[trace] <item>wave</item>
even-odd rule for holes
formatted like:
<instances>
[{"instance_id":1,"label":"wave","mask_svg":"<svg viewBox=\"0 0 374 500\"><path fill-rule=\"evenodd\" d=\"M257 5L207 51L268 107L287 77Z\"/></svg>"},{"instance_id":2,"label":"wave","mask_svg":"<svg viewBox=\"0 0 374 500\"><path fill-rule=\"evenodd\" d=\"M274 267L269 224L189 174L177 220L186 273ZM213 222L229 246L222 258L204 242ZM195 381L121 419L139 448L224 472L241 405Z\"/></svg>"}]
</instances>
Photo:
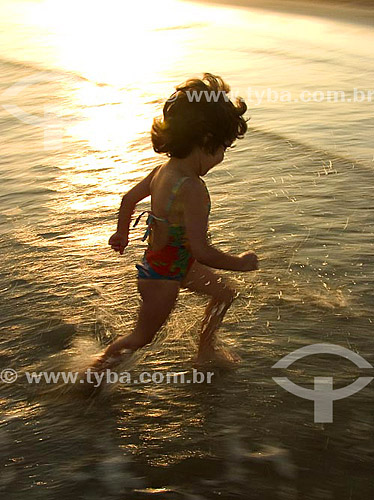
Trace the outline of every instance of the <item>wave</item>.
<instances>
[{"instance_id":1,"label":"wave","mask_svg":"<svg viewBox=\"0 0 374 500\"><path fill-rule=\"evenodd\" d=\"M324 56L314 57L305 50L302 56L293 52L289 52L273 49L256 49L252 48L248 49L242 48L238 48L237 51L249 54L256 54L268 56L272 56L284 58L290 60L302 61L303 63L310 62L320 64L328 64L340 68L342 67L364 71L371 60L370 58L366 58L359 54L363 64L356 64L349 62L345 62L341 57L337 58L327 57ZM346 53L344 55L357 59L357 54L353 54Z\"/></svg>"},{"instance_id":2,"label":"wave","mask_svg":"<svg viewBox=\"0 0 374 500\"><path fill-rule=\"evenodd\" d=\"M336 160L346 164L350 164L355 168L357 167L372 173L373 171L368 164L359 160L350 158L324 148L320 148L293 138L274 132L254 127L250 127L248 131L249 134L253 133L261 137L278 142L288 143L291 148L296 147L308 154L315 153L325 156L327 160Z\"/></svg>"},{"instance_id":3,"label":"wave","mask_svg":"<svg viewBox=\"0 0 374 500\"><path fill-rule=\"evenodd\" d=\"M101 82L95 81L85 77L79 73L74 71L61 69L53 67L47 67L31 62L11 60L0 56L0 65L9 66L16 69L20 69L25 71L29 70L43 72L48 72L58 76L62 76L66 78L72 78L78 81L85 81L91 83L100 87L107 86L112 86L105 82Z\"/></svg>"},{"instance_id":4,"label":"wave","mask_svg":"<svg viewBox=\"0 0 374 500\"><path fill-rule=\"evenodd\" d=\"M251 9L259 9L274 12L288 13L292 15L298 15L331 19L348 23L352 23L366 25L374 25L374 13L372 0L368 0L359 2L354 1L348 2L336 0L326 5L322 0L312 3L302 0L284 0L280 1L272 0L212 0L210 3L221 5ZM203 0L195 0L202 3L207 3Z\"/></svg>"}]
</instances>

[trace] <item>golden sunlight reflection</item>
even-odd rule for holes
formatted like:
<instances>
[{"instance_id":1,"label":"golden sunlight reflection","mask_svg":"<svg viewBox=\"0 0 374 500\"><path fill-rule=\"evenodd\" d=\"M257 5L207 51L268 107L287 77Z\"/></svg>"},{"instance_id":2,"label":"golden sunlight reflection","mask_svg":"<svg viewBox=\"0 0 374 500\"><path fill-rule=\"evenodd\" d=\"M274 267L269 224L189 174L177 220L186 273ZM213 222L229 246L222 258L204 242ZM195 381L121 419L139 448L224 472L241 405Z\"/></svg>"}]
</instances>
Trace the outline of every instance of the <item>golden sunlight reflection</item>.
<instances>
[{"instance_id":1,"label":"golden sunlight reflection","mask_svg":"<svg viewBox=\"0 0 374 500\"><path fill-rule=\"evenodd\" d=\"M89 227L84 230L80 230L73 232L69 234L69 242L76 250L80 247L84 247L90 249L97 247L106 248L108 240L108 233L112 228L108 229L104 227L101 224L94 227Z\"/></svg>"},{"instance_id":2,"label":"golden sunlight reflection","mask_svg":"<svg viewBox=\"0 0 374 500\"><path fill-rule=\"evenodd\" d=\"M40 28L47 36L49 46L54 48L53 65L82 75L85 80L76 80L69 94L69 105L79 111L73 121L65 120L65 137L89 145L91 152L80 158L73 158L60 168L64 171L59 180L59 190L66 194L61 200L67 210L79 212L118 207L119 196L153 166L156 160L150 141L150 130L153 118L161 112L161 100L172 91L177 73L183 75L190 70L183 65L196 50L192 41L198 30L211 30L213 26L223 25L238 15L219 7L211 7L175 0L125 2L114 0L103 2L83 0L79 3L69 0L62 4L56 0L43 0L24 13L32 24ZM99 235L89 234L90 242L98 242ZM85 195L77 197L75 193L83 190Z\"/></svg>"},{"instance_id":3,"label":"golden sunlight reflection","mask_svg":"<svg viewBox=\"0 0 374 500\"><path fill-rule=\"evenodd\" d=\"M224 22L223 10L172 0L125 2L121 0L95 1L83 0L79 2L68 0L62 3L57 0L43 0L23 13L31 24L43 31L48 46L54 54L50 63L83 76L87 81L77 81L69 97L79 111L79 118L66 123L65 135L79 141L87 142L93 150L108 151L135 162L153 155L148 137L153 117L160 112L159 99L172 91L174 82L170 82L176 72L184 72L183 61L190 50L191 32L196 26L200 28L203 21Z\"/></svg>"},{"instance_id":4,"label":"golden sunlight reflection","mask_svg":"<svg viewBox=\"0 0 374 500\"><path fill-rule=\"evenodd\" d=\"M113 151L124 152L131 143L138 136L149 130L152 122L142 96L138 91L122 91L112 87L97 87L87 82L82 84L72 96L76 103L81 109L81 120L67 124L66 133L76 138L86 140L94 149L105 151L110 149Z\"/></svg>"},{"instance_id":5,"label":"golden sunlight reflection","mask_svg":"<svg viewBox=\"0 0 374 500\"><path fill-rule=\"evenodd\" d=\"M52 36L52 41L56 48L56 64L69 68L78 72L91 80L99 83L103 82L125 86L143 83L148 79L153 79L166 67L170 66L181 56L182 46L180 42L185 36L182 30L170 30L181 19L185 22L195 22L191 15L186 18L186 6L175 0L125 2L121 0L110 0L103 2L83 0L79 2L68 0L61 2L57 0L45 0L29 13L32 22L48 30Z\"/></svg>"},{"instance_id":6,"label":"golden sunlight reflection","mask_svg":"<svg viewBox=\"0 0 374 500\"><path fill-rule=\"evenodd\" d=\"M93 150L108 151L120 155L125 154L134 161L144 159L153 154L148 139L153 117L160 112L159 99L164 98L171 92L178 76L182 79L192 71L184 65L196 51L193 41L201 30L208 30L207 36L211 38L212 27L234 24L239 16L236 11L217 6L210 6L176 0L140 0L136 2L127 2L120 0L82 0L78 2L74 0L42 0L29 6L25 5L22 17L35 28L44 40L41 47L51 65L82 75L87 81L78 80L69 97L80 111L79 118L66 123L65 136L88 143ZM218 29L214 39L221 35ZM139 153L135 154L134 142ZM197 67L192 73L200 72Z\"/></svg>"},{"instance_id":7,"label":"golden sunlight reflection","mask_svg":"<svg viewBox=\"0 0 374 500\"><path fill-rule=\"evenodd\" d=\"M71 211L84 212L94 211L96 209L100 209L107 208L113 206L114 198L116 203L118 204L118 197L108 196L93 196L89 199L85 200L77 198L68 206Z\"/></svg>"},{"instance_id":8,"label":"golden sunlight reflection","mask_svg":"<svg viewBox=\"0 0 374 500\"><path fill-rule=\"evenodd\" d=\"M110 223L109 225L100 223L92 226L87 226L76 231L69 232L69 245L76 250L82 247L89 249L96 247L100 247L102 249L106 249L108 244L108 239L116 224ZM131 242L140 240L145 230L141 227L135 229L130 233L129 238ZM91 209L97 209L97 206L91 206Z\"/></svg>"}]
</instances>

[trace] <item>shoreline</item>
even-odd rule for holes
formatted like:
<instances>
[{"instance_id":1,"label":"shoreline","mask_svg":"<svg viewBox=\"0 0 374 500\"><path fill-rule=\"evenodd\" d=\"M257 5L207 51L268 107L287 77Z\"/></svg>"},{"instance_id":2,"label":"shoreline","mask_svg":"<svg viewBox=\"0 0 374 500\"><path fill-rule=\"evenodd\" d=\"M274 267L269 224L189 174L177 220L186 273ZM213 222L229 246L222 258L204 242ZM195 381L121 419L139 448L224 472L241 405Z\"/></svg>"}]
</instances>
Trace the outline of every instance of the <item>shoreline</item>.
<instances>
[{"instance_id":1,"label":"shoreline","mask_svg":"<svg viewBox=\"0 0 374 500\"><path fill-rule=\"evenodd\" d=\"M220 5L224 7L257 9L285 13L290 13L298 15L331 19L339 21L369 25L374 25L374 4L368 0L363 0L359 3L348 1L330 0L326 2L319 0L312 5L304 0L222 0L210 0L209 2L202 0L186 0L196 3L213 4Z\"/></svg>"}]
</instances>

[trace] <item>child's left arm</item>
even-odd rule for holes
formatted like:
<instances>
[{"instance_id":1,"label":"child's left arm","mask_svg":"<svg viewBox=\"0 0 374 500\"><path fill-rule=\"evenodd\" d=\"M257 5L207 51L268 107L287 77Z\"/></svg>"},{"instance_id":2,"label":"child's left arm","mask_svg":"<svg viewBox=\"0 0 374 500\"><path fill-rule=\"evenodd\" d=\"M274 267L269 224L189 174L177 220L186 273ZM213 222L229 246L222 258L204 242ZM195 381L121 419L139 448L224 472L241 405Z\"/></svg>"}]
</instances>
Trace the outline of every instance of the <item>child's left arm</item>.
<instances>
[{"instance_id":1,"label":"child's left arm","mask_svg":"<svg viewBox=\"0 0 374 500\"><path fill-rule=\"evenodd\" d=\"M128 245L128 233L132 215L137 204L142 200L151 194L150 186L154 176L159 167L156 167L152 172L125 194L122 199L119 211L117 227L117 231L111 236L108 243L113 249L123 255L124 248Z\"/></svg>"}]
</instances>

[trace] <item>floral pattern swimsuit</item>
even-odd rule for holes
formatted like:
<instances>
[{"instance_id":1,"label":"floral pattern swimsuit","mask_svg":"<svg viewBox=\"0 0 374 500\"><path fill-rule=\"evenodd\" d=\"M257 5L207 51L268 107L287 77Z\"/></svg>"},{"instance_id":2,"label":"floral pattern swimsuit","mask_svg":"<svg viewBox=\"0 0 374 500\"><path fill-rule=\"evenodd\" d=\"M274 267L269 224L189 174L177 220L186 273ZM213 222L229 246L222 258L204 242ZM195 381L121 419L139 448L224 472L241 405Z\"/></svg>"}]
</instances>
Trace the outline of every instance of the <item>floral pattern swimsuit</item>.
<instances>
[{"instance_id":1,"label":"floral pattern swimsuit","mask_svg":"<svg viewBox=\"0 0 374 500\"><path fill-rule=\"evenodd\" d=\"M140 214L134 223L134 227L138 224L144 213L148 213L147 223L147 229L142 239L143 242L149 237L148 242L148 246L144 254L141 264L136 265L139 279L163 279L180 281L185 277L195 260L192 254L190 246L187 238L185 226L177 224L170 223L167 218L160 218L148 211ZM153 224L155 220L168 223L168 241L166 245L157 251L152 250L152 239ZM168 215L179 189L183 183L189 177L182 177L174 186L171 193L167 207L167 215ZM210 212L210 203L209 194L206 188L208 203ZM204 181L200 179L203 183L206 189Z\"/></svg>"}]
</instances>

